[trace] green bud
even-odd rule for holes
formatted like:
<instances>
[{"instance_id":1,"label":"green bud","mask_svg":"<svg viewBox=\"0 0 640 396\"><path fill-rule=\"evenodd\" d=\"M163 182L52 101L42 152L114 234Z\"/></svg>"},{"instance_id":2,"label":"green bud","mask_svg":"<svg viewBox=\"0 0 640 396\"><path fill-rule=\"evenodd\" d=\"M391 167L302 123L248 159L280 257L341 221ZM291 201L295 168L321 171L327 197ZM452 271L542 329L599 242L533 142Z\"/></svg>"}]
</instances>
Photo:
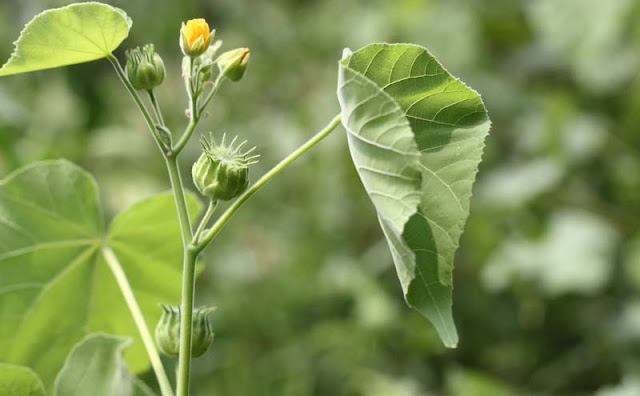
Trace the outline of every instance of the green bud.
<instances>
[{"instance_id":1,"label":"green bud","mask_svg":"<svg viewBox=\"0 0 640 396\"><path fill-rule=\"evenodd\" d=\"M156 343L163 354L170 356L177 356L179 353L179 347L180 313L180 309L181 308L162 304L163 313L156 327L155 331Z\"/></svg>"},{"instance_id":2,"label":"green bud","mask_svg":"<svg viewBox=\"0 0 640 396\"><path fill-rule=\"evenodd\" d=\"M180 307L176 306L162 305L163 313L155 331L157 345L164 355L175 356L179 355L180 335L180 324L181 314ZM193 309L192 324L192 356L197 357L201 356L206 352L213 342L214 338L214 334L209 319L209 315L216 308L204 307Z\"/></svg>"},{"instance_id":3,"label":"green bud","mask_svg":"<svg viewBox=\"0 0 640 396\"><path fill-rule=\"evenodd\" d=\"M243 153L240 150L246 141L234 147L237 137L227 146L224 134L219 146L212 137L209 142L203 138L202 143L204 151L192 168L193 181L201 194L215 201L219 200L226 201L237 197L245 191L249 183L249 166L255 163L258 156L251 154L255 147Z\"/></svg>"},{"instance_id":4,"label":"green bud","mask_svg":"<svg viewBox=\"0 0 640 396\"><path fill-rule=\"evenodd\" d=\"M209 319L209 315L215 308L202 307L194 309L193 316L192 320L193 324L192 331L192 357L201 357L209 348L213 342L215 334L213 333Z\"/></svg>"},{"instance_id":5,"label":"green bud","mask_svg":"<svg viewBox=\"0 0 640 396\"><path fill-rule=\"evenodd\" d=\"M160 85L164 81L165 75L165 69L164 64L160 56L155 53L153 44L147 44L141 49L138 47L126 52L127 61L126 68L127 76L133 87L138 90L150 90Z\"/></svg>"},{"instance_id":6,"label":"green bud","mask_svg":"<svg viewBox=\"0 0 640 396\"><path fill-rule=\"evenodd\" d=\"M217 60L218 65L221 73L223 73L226 77L232 81L239 81L245 73L247 68L250 56L250 52L248 48L240 48L228 51L222 54Z\"/></svg>"}]
</instances>

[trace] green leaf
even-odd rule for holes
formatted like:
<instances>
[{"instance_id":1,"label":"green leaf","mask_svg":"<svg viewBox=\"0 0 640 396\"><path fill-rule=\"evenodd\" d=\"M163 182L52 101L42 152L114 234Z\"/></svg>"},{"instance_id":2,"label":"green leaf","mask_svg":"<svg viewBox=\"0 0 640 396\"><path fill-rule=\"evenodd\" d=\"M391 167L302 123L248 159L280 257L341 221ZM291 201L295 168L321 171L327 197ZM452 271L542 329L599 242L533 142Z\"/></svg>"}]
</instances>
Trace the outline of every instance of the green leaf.
<instances>
[{"instance_id":1,"label":"green leaf","mask_svg":"<svg viewBox=\"0 0 640 396\"><path fill-rule=\"evenodd\" d=\"M133 336L136 342L125 353L127 364L134 373L148 369L148 359L121 293L113 276L100 253L101 244L108 243L120 261L144 315L148 326L154 328L161 314L158 303L177 303L180 299L180 284L182 252L179 226L172 197L169 193L143 200L115 218L107 233L102 223L97 188L92 176L65 160L38 163L19 170L0 183L0 360L30 367L39 374L48 390L73 345L88 334L103 331L111 334ZM193 213L200 209L197 199L189 195L189 208Z\"/></svg>"},{"instance_id":2,"label":"green leaf","mask_svg":"<svg viewBox=\"0 0 640 396\"><path fill-rule=\"evenodd\" d=\"M107 396L120 395L124 396L145 395L152 396L153 392L143 383L138 380L128 372L122 357L122 350L131 344L131 339L127 337L119 337L99 333L89 335L73 347L56 379L53 396Z\"/></svg>"},{"instance_id":3,"label":"green leaf","mask_svg":"<svg viewBox=\"0 0 640 396\"><path fill-rule=\"evenodd\" d=\"M453 260L468 212L472 186L490 125L486 111L479 95L445 70L425 48L406 44L372 44L354 53L346 53L339 66L338 94L352 158L365 188L373 202L390 248L407 303L432 321L446 347L456 347L458 338L452 315L452 274Z\"/></svg>"},{"instance_id":4,"label":"green leaf","mask_svg":"<svg viewBox=\"0 0 640 396\"><path fill-rule=\"evenodd\" d=\"M44 387L39 377L30 368L0 363L0 395L23 396L45 396Z\"/></svg>"},{"instance_id":5,"label":"green leaf","mask_svg":"<svg viewBox=\"0 0 640 396\"><path fill-rule=\"evenodd\" d=\"M33 18L24 28L15 44L15 49L9 60L0 70L0 76L9 75L87 62L103 58L107 56L120 45L127 36L132 24L131 20L124 11L102 3L88 2L45 11Z\"/></svg>"}]
</instances>

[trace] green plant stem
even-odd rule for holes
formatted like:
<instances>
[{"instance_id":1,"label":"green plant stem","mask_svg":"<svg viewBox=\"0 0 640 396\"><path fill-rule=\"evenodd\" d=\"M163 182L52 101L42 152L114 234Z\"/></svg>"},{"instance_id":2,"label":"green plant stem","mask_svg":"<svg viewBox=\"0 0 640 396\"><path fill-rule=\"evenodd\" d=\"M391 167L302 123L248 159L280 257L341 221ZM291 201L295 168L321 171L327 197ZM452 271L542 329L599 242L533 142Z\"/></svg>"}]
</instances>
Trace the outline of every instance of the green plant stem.
<instances>
[{"instance_id":1,"label":"green plant stem","mask_svg":"<svg viewBox=\"0 0 640 396\"><path fill-rule=\"evenodd\" d=\"M153 90L149 90L148 93L151 104L152 103L156 118L159 124L163 126L166 126L158 101L155 94Z\"/></svg>"},{"instance_id":2,"label":"green plant stem","mask_svg":"<svg viewBox=\"0 0 640 396\"><path fill-rule=\"evenodd\" d=\"M216 79L213 84L213 86L211 90L208 94L207 96L198 110L198 114L200 117L200 115L205 109L213 98L221 85L224 79L224 75L221 71L216 78Z\"/></svg>"},{"instance_id":3,"label":"green plant stem","mask_svg":"<svg viewBox=\"0 0 640 396\"><path fill-rule=\"evenodd\" d=\"M211 241L229 220L238 209L264 185L270 180L307 151L314 146L324 138L338 126L341 120L341 115L336 115L328 125L320 131L304 144L281 161L264 175L238 198L218 219L200 242L194 245L194 248L197 253L201 252Z\"/></svg>"},{"instance_id":4,"label":"green plant stem","mask_svg":"<svg viewBox=\"0 0 640 396\"><path fill-rule=\"evenodd\" d=\"M185 249L184 260L181 305L180 339L180 343L177 382L177 396L189 396L190 374L192 331L192 319L195 284L195 271L196 261L198 253L191 249Z\"/></svg>"},{"instance_id":5,"label":"green plant stem","mask_svg":"<svg viewBox=\"0 0 640 396\"><path fill-rule=\"evenodd\" d=\"M163 154L166 155L162 144L157 134L152 117L139 96L135 88L133 88L119 62L113 54L109 54L107 58L113 66L120 80L128 91L142 114L145 121L158 147Z\"/></svg>"},{"instance_id":6,"label":"green plant stem","mask_svg":"<svg viewBox=\"0 0 640 396\"><path fill-rule=\"evenodd\" d=\"M219 74L215 81L212 89L208 94L203 103L202 106L198 107L197 101L192 90L192 85L190 81L186 83L189 94L190 106L189 110L191 114L190 121L178 142L174 147L172 151L176 155L181 152L184 147L192 135L199 121L203 111L213 98L225 77L221 74Z\"/></svg>"},{"instance_id":7,"label":"green plant stem","mask_svg":"<svg viewBox=\"0 0 640 396\"><path fill-rule=\"evenodd\" d=\"M132 289L124 272L117 258L109 246L103 245L101 250L107 264L111 270L122 293L143 342L158 381L162 396L173 396L173 392L167 375L165 371L158 352L155 346L153 338L147 326L142 312L138 304Z\"/></svg>"},{"instance_id":8,"label":"green plant stem","mask_svg":"<svg viewBox=\"0 0 640 396\"><path fill-rule=\"evenodd\" d=\"M207 209L198 226L194 234L192 242L194 245L197 244L201 234L206 226L206 225L214 212L217 205L217 201L209 200L209 204Z\"/></svg>"},{"instance_id":9,"label":"green plant stem","mask_svg":"<svg viewBox=\"0 0 640 396\"><path fill-rule=\"evenodd\" d=\"M178 165L177 153L165 152L156 132L152 118L135 90L128 80L125 73L117 59L112 54L107 57L112 64L121 81L134 100L164 157L169 175L179 220L183 245L183 269L182 292L182 329L187 331L181 331L181 346L188 345L180 348L187 353L181 353L179 360L178 374L178 393L182 396L188 396L188 387L191 353L191 319L194 294L195 266L196 255L188 248L192 239L192 231L183 187ZM157 376L161 375L156 372Z\"/></svg>"},{"instance_id":10,"label":"green plant stem","mask_svg":"<svg viewBox=\"0 0 640 396\"><path fill-rule=\"evenodd\" d=\"M178 159L174 156L170 157L166 157L165 159L173 192L181 230L182 241L185 248L188 247L192 238L192 230L182 181L179 171Z\"/></svg>"}]
</instances>

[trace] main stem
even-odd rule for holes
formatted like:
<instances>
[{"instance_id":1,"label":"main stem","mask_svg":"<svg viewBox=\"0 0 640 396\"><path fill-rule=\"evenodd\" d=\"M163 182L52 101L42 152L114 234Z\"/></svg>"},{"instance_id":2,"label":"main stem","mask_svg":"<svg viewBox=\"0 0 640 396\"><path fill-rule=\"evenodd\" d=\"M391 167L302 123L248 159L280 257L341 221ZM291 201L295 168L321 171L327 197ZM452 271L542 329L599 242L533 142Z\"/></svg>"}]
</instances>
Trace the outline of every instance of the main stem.
<instances>
[{"instance_id":1,"label":"main stem","mask_svg":"<svg viewBox=\"0 0 640 396\"><path fill-rule=\"evenodd\" d=\"M183 248L183 268L181 314L180 351L178 373L178 383L177 390L178 396L188 396L189 390L189 378L191 354L192 313L194 296L195 264L197 254L190 248L193 235L183 186L179 170L177 156L184 144L176 151L166 153L157 136L153 120L136 91L128 80L123 69L115 56L110 54L107 58L112 64L120 80L128 91L142 114L149 129L165 159L175 200L176 208L180 225ZM161 384L161 378L164 368L160 374L156 369L156 375ZM159 112L157 101L153 101L154 109ZM163 395L172 395L172 393L163 393ZM195 128L195 123L191 128Z\"/></svg>"},{"instance_id":2,"label":"main stem","mask_svg":"<svg viewBox=\"0 0 640 396\"><path fill-rule=\"evenodd\" d=\"M178 396L189 396L189 380L191 356L192 328L192 316L194 296L195 276L195 266L197 254L189 248L192 238L192 230L185 197L176 156L172 157L165 157L173 191L181 229L183 248L183 268L181 306L180 341L180 350L178 366L177 392Z\"/></svg>"},{"instance_id":3,"label":"main stem","mask_svg":"<svg viewBox=\"0 0 640 396\"><path fill-rule=\"evenodd\" d=\"M279 173L303 154L318 143L337 127L341 120L341 115L336 115L328 125L322 130L280 162L264 175L238 198L217 220L205 236L203 237L201 242L196 242L194 249L198 253L204 249L229 220L238 209L264 185L272 178Z\"/></svg>"},{"instance_id":4,"label":"main stem","mask_svg":"<svg viewBox=\"0 0 640 396\"><path fill-rule=\"evenodd\" d=\"M177 396L188 396L190 383L190 369L192 350L192 316L194 299L195 281L195 270L197 253L191 249L186 248L184 255L184 260L182 286L182 294L180 316L180 340L179 357L177 377Z\"/></svg>"},{"instance_id":5,"label":"main stem","mask_svg":"<svg viewBox=\"0 0 640 396\"><path fill-rule=\"evenodd\" d=\"M109 246L104 245L102 248L102 253L106 261L114 276L132 316L147 352L148 356L157 378L162 396L173 396L173 391L150 332L147 326L142 312L138 304L132 289L124 272L117 258Z\"/></svg>"}]
</instances>

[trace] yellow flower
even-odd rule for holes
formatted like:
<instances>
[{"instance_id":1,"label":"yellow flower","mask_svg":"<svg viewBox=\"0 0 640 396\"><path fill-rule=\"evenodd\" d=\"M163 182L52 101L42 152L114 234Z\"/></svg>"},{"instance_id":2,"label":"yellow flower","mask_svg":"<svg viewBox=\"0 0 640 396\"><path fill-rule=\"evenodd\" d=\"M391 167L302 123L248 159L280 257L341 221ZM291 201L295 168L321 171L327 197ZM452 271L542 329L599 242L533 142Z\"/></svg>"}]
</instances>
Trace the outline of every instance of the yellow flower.
<instances>
[{"instance_id":1,"label":"yellow flower","mask_svg":"<svg viewBox=\"0 0 640 396\"><path fill-rule=\"evenodd\" d=\"M208 23L202 18L190 20L182 24L180 45L184 54L193 58L198 56L205 52L212 41L215 34L215 30L210 31Z\"/></svg>"}]
</instances>

